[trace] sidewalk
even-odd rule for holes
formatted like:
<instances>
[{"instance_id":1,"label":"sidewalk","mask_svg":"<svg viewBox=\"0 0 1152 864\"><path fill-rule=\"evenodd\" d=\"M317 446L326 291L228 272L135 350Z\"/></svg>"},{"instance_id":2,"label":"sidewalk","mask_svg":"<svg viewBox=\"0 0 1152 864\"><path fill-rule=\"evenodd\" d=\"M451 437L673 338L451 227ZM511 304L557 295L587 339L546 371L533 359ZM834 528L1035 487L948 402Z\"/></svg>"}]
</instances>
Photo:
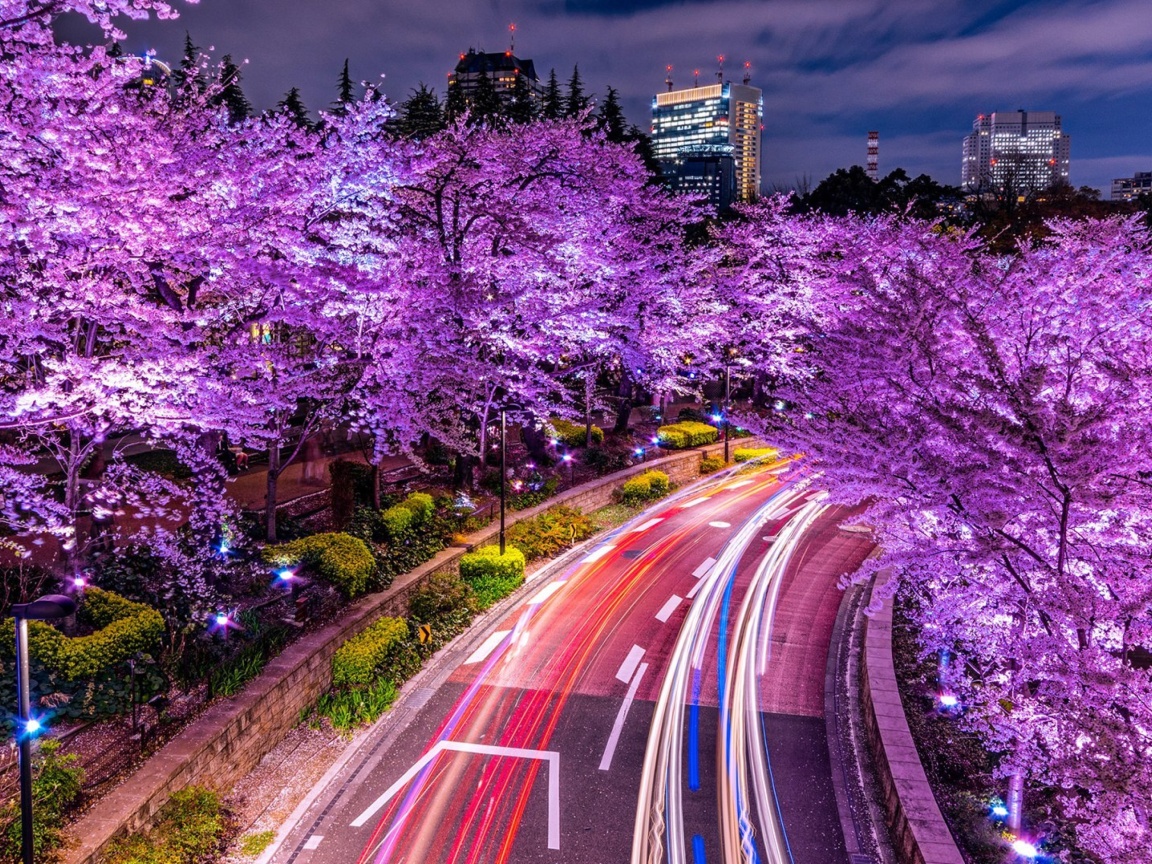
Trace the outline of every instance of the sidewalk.
<instances>
[{"instance_id":1,"label":"sidewalk","mask_svg":"<svg viewBox=\"0 0 1152 864\"><path fill-rule=\"evenodd\" d=\"M325 455L307 462L299 458L282 471L277 485L277 505L323 490L330 485L329 464L339 459L366 464L364 457L358 449L334 455ZM268 468L264 465L258 465L241 472L229 481L226 493L245 510L258 510L265 506L266 500ZM382 473L413 464L406 456L390 456L384 458L381 464Z\"/></svg>"}]
</instances>

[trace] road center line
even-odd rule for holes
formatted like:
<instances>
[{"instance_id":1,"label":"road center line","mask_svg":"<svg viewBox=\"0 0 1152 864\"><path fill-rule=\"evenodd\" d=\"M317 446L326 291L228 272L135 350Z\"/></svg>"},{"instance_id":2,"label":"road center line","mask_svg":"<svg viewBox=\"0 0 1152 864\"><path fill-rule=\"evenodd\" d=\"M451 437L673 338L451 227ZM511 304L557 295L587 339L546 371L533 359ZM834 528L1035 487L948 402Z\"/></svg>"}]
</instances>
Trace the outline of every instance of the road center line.
<instances>
[{"instance_id":1,"label":"road center line","mask_svg":"<svg viewBox=\"0 0 1152 864\"><path fill-rule=\"evenodd\" d=\"M629 533L640 533L653 527L663 521L663 517L658 517L651 519L634 529Z\"/></svg>"},{"instance_id":2,"label":"road center line","mask_svg":"<svg viewBox=\"0 0 1152 864\"><path fill-rule=\"evenodd\" d=\"M661 623L666 623L676 609L682 601L682 598L674 594L669 599L655 616Z\"/></svg>"},{"instance_id":3,"label":"road center line","mask_svg":"<svg viewBox=\"0 0 1152 864\"><path fill-rule=\"evenodd\" d=\"M705 502L709 500L711 496L703 496L679 505L684 509L692 507Z\"/></svg>"},{"instance_id":4,"label":"road center line","mask_svg":"<svg viewBox=\"0 0 1152 864\"><path fill-rule=\"evenodd\" d=\"M615 548L613 544L607 544L598 548L583 559L582 559L580 563L591 563L596 561L608 554L611 550Z\"/></svg>"},{"instance_id":5,"label":"road center line","mask_svg":"<svg viewBox=\"0 0 1152 864\"><path fill-rule=\"evenodd\" d=\"M634 644L616 674L616 678L625 683L629 682L644 653L644 648Z\"/></svg>"},{"instance_id":6,"label":"road center line","mask_svg":"<svg viewBox=\"0 0 1152 864\"><path fill-rule=\"evenodd\" d=\"M707 575L716 563L716 559L709 557L692 572L693 577L699 579Z\"/></svg>"},{"instance_id":7,"label":"road center line","mask_svg":"<svg viewBox=\"0 0 1152 864\"><path fill-rule=\"evenodd\" d=\"M634 700L640 681L648 667L648 663L641 663L638 668L632 680L623 703L620 708L615 720L598 769L604 771L609 770L627 715Z\"/></svg>"},{"instance_id":8,"label":"road center line","mask_svg":"<svg viewBox=\"0 0 1152 864\"><path fill-rule=\"evenodd\" d=\"M461 665L465 665L480 662L486 659L509 634L512 631L497 631L491 634Z\"/></svg>"}]
</instances>

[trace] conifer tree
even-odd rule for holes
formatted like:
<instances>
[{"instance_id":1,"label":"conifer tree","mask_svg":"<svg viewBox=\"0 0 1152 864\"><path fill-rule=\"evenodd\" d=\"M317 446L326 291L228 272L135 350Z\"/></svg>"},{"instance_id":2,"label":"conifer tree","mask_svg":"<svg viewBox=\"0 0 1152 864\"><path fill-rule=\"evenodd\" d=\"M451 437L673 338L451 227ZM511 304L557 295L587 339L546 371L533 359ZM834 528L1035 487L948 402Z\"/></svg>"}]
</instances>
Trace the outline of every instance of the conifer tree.
<instances>
[{"instance_id":1,"label":"conifer tree","mask_svg":"<svg viewBox=\"0 0 1152 864\"><path fill-rule=\"evenodd\" d=\"M546 119L553 120L560 119L564 112L562 99L555 69L550 70L549 81L545 91L542 108L542 116Z\"/></svg>"},{"instance_id":2,"label":"conifer tree","mask_svg":"<svg viewBox=\"0 0 1152 864\"><path fill-rule=\"evenodd\" d=\"M577 64L573 69L573 73L568 85L568 93L564 108L564 115L569 118L578 118L589 108L589 100L584 91Z\"/></svg>"},{"instance_id":3,"label":"conifer tree","mask_svg":"<svg viewBox=\"0 0 1152 864\"><path fill-rule=\"evenodd\" d=\"M487 73L483 71L477 79L475 88L470 99L470 122L476 124L482 124L491 128L497 128L505 124L505 106L492 80Z\"/></svg>"},{"instance_id":4,"label":"conifer tree","mask_svg":"<svg viewBox=\"0 0 1152 864\"><path fill-rule=\"evenodd\" d=\"M349 70L349 61L347 57L344 62L341 74L338 83L338 96L332 107L332 113L338 116L346 116L349 105L355 100L354 87Z\"/></svg>"},{"instance_id":5,"label":"conifer tree","mask_svg":"<svg viewBox=\"0 0 1152 864\"><path fill-rule=\"evenodd\" d=\"M190 87L192 92L198 93L203 91L204 85L200 65L200 49L191 40L190 33L186 31L182 55L179 67L173 72L173 78L178 92Z\"/></svg>"},{"instance_id":6,"label":"conifer tree","mask_svg":"<svg viewBox=\"0 0 1152 864\"><path fill-rule=\"evenodd\" d=\"M314 126L300 98L298 87L292 87L277 105L278 112L287 112L296 125L302 129L310 129Z\"/></svg>"},{"instance_id":7,"label":"conifer tree","mask_svg":"<svg viewBox=\"0 0 1152 864\"><path fill-rule=\"evenodd\" d=\"M459 84L455 79L449 82L444 108L445 119L449 122L453 122L458 119L466 113L468 109L468 102Z\"/></svg>"},{"instance_id":8,"label":"conifer tree","mask_svg":"<svg viewBox=\"0 0 1152 864\"><path fill-rule=\"evenodd\" d=\"M526 75L518 71L515 78L514 87L510 102L506 111L508 118L515 123L529 123L536 119L537 111L535 96Z\"/></svg>"},{"instance_id":9,"label":"conifer tree","mask_svg":"<svg viewBox=\"0 0 1152 864\"><path fill-rule=\"evenodd\" d=\"M446 125L444 109L434 90L421 83L399 107L397 119L392 128L399 137L420 140L427 138L444 129Z\"/></svg>"},{"instance_id":10,"label":"conifer tree","mask_svg":"<svg viewBox=\"0 0 1152 864\"><path fill-rule=\"evenodd\" d=\"M212 100L214 105L223 105L228 109L230 123L238 123L251 115L251 105L240 87L240 70L229 53L222 58L218 82L218 89Z\"/></svg>"},{"instance_id":11,"label":"conifer tree","mask_svg":"<svg viewBox=\"0 0 1152 864\"><path fill-rule=\"evenodd\" d=\"M597 126L605 135L608 140L614 143L623 143L629 140L628 127L619 100L618 91L610 85L607 89L606 98L600 106L597 116Z\"/></svg>"}]
</instances>

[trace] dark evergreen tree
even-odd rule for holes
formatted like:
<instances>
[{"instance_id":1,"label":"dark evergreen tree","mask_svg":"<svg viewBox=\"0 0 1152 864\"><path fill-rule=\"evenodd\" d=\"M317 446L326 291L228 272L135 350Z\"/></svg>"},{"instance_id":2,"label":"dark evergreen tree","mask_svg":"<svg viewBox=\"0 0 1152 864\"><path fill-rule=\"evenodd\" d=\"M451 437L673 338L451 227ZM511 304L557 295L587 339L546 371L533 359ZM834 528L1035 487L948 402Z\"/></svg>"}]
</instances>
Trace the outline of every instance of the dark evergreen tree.
<instances>
[{"instance_id":1,"label":"dark evergreen tree","mask_svg":"<svg viewBox=\"0 0 1152 864\"><path fill-rule=\"evenodd\" d=\"M568 93L564 108L564 115L569 118L578 118L589 108L589 98L585 95L577 64L574 69L568 85Z\"/></svg>"},{"instance_id":2,"label":"dark evergreen tree","mask_svg":"<svg viewBox=\"0 0 1152 864\"><path fill-rule=\"evenodd\" d=\"M421 140L429 137L445 128L446 124L443 107L434 90L421 83L398 108L396 121L391 125L392 132L400 137Z\"/></svg>"},{"instance_id":3,"label":"dark evergreen tree","mask_svg":"<svg viewBox=\"0 0 1152 864\"><path fill-rule=\"evenodd\" d=\"M515 123L529 123L535 120L537 116L537 107L534 93L526 75L517 71L512 95L506 110L508 118Z\"/></svg>"},{"instance_id":4,"label":"dark evergreen tree","mask_svg":"<svg viewBox=\"0 0 1152 864\"><path fill-rule=\"evenodd\" d=\"M473 124L497 127L504 125L506 120L504 103L489 75L485 72L479 75L476 81L476 85L471 95L469 121Z\"/></svg>"},{"instance_id":5,"label":"dark evergreen tree","mask_svg":"<svg viewBox=\"0 0 1152 864\"><path fill-rule=\"evenodd\" d=\"M107 56L113 58L121 58L124 54L123 48L121 42L117 41L113 42L107 53Z\"/></svg>"},{"instance_id":6,"label":"dark evergreen tree","mask_svg":"<svg viewBox=\"0 0 1152 864\"><path fill-rule=\"evenodd\" d=\"M222 105L227 108L230 122L237 123L249 117L251 113L251 106L240 86L240 71L229 53L222 58L216 92L212 99L212 104L218 106Z\"/></svg>"},{"instance_id":7,"label":"dark evergreen tree","mask_svg":"<svg viewBox=\"0 0 1152 864\"><path fill-rule=\"evenodd\" d=\"M563 104L555 69L551 69L549 79L544 95L541 114L546 119L553 120L560 119L564 112Z\"/></svg>"},{"instance_id":8,"label":"dark evergreen tree","mask_svg":"<svg viewBox=\"0 0 1152 864\"><path fill-rule=\"evenodd\" d=\"M178 91L183 91L187 88L194 93L204 92L204 84L200 64L201 55L199 47L192 42L190 35L186 30L182 57L178 68L173 71L173 80Z\"/></svg>"},{"instance_id":9,"label":"dark evergreen tree","mask_svg":"<svg viewBox=\"0 0 1152 864\"><path fill-rule=\"evenodd\" d=\"M277 111L287 113L298 127L302 129L310 129L314 127L307 111L300 98L298 87L292 87L277 105Z\"/></svg>"},{"instance_id":10,"label":"dark evergreen tree","mask_svg":"<svg viewBox=\"0 0 1152 864\"><path fill-rule=\"evenodd\" d=\"M601 130L609 141L616 143L626 143L629 139L629 132L626 120L619 102L618 91L609 85L605 99L599 108L597 115L597 128Z\"/></svg>"},{"instance_id":11,"label":"dark evergreen tree","mask_svg":"<svg viewBox=\"0 0 1152 864\"><path fill-rule=\"evenodd\" d=\"M332 113L338 116L343 116L348 113L348 108L355 100L353 83L349 71L349 61L346 57L338 83L338 96L332 107Z\"/></svg>"},{"instance_id":12,"label":"dark evergreen tree","mask_svg":"<svg viewBox=\"0 0 1152 864\"><path fill-rule=\"evenodd\" d=\"M468 103L462 89L456 79L449 82L444 108L445 117L448 122L454 122L464 115L468 110Z\"/></svg>"}]
</instances>

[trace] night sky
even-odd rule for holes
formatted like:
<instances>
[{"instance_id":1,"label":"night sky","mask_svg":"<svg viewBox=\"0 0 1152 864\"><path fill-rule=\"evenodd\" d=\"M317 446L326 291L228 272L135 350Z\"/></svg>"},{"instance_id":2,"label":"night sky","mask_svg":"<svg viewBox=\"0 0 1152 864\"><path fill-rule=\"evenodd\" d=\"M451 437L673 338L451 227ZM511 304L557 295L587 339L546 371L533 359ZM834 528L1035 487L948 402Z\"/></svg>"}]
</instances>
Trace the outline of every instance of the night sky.
<instances>
[{"instance_id":1,"label":"night sky","mask_svg":"<svg viewBox=\"0 0 1152 864\"><path fill-rule=\"evenodd\" d=\"M470 47L492 51L507 49L509 22L516 22L516 55L533 59L542 78L553 66L564 82L577 62L589 89L602 93L608 83L620 89L629 119L647 129L652 95L663 88L664 67L671 62L677 88L691 83L693 68L701 69L701 82L715 80L716 54L724 53L735 81L745 60L753 63L753 83L765 91L764 187L792 187L807 177L813 184L837 168L864 163L867 130L881 131L880 172L899 167L949 183L959 183L961 140L978 112L1021 109L1058 111L1072 139L1072 183L1107 188L1112 178L1152 170L1152 6L1151 0L1016 0L686 0L537 0L427 0L402 4L393 0L203 0L196 6L181 5L181 20L129 26L128 51L155 49L161 59L178 60L186 27L198 45L250 61L243 71L243 88L258 110L274 104L290 86L298 86L311 110L330 104L345 56L356 80L384 79L384 91L398 102L421 80L441 91L459 53ZM61 32L75 41L89 41L87 29L64 25Z\"/></svg>"}]
</instances>

